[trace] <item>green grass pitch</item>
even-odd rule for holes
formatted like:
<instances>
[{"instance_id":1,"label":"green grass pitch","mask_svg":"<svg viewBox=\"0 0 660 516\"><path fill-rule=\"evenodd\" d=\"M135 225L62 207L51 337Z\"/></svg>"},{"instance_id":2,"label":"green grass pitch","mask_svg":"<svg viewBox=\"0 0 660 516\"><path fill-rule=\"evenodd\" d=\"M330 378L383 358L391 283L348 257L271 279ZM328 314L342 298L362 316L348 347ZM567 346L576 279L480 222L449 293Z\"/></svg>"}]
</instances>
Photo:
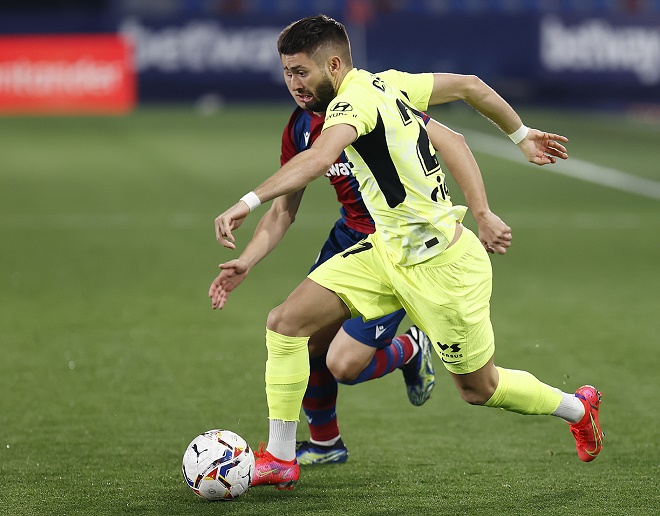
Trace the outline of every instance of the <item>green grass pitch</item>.
<instances>
[{"instance_id":1,"label":"green grass pitch","mask_svg":"<svg viewBox=\"0 0 660 516\"><path fill-rule=\"evenodd\" d=\"M267 410L264 390L265 316L301 281L339 212L332 190L324 178L309 186L297 221L279 248L252 272L221 312L212 312L206 292L219 263L237 255L214 242L213 218L277 169L281 132L290 111L288 106L229 108L207 117L186 109L145 108L126 118L4 118L0 127L0 514L188 515L227 514L398 514L654 514L658 509L659 423L660 201L552 173L548 170L474 151L486 181L491 208L513 227L514 242L507 256L494 256L493 322L496 334L498 365L530 371L543 381L571 392L586 382L604 391L601 419L607 440L596 462L580 463L566 425L556 418L523 416L464 404L438 359L438 380L432 399L420 409L409 405L400 373L354 387L340 386L339 423L351 455L346 465L305 468L295 492L258 488L233 503L211 503L195 497L182 480L180 465L185 446L200 432L217 427L235 430L254 447L267 437ZM658 159L659 126L610 115L524 110L526 124L569 136L571 157L660 182ZM466 109L446 108L430 112L448 125L496 136L504 147L513 145L484 119ZM246 245L263 207L236 232L238 248ZM460 203L461 195L450 181L451 195ZM303 417L298 437L308 436Z\"/></svg>"}]
</instances>

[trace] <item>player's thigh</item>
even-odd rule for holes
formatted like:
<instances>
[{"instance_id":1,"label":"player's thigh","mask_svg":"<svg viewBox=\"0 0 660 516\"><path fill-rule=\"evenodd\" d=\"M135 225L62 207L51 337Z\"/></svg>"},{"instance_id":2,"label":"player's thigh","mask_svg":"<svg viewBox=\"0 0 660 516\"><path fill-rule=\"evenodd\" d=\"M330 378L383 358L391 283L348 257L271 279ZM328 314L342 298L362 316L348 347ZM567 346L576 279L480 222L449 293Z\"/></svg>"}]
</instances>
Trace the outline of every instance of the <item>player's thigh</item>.
<instances>
[{"instance_id":1,"label":"player's thigh","mask_svg":"<svg viewBox=\"0 0 660 516\"><path fill-rule=\"evenodd\" d=\"M326 361L328 368L336 378L342 381L350 381L357 377L362 370L370 363L377 349L377 348L362 343L352 337L341 328L338 332L330 345L327 356Z\"/></svg>"},{"instance_id":2,"label":"player's thigh","mask_svg":"<svg viewBox=\"0 0 660 516\"><path fill-rule=\"evenodd\" d=\"M329 325L348 318L349 310L337 294L306 278L289 296L285 302L272 310L269 314L267 324L268 329L284 335L293 336L310 336Z\"/></svg>"},{"instance_id":3,"label":"player's thigh","mask_svg":"<svg viewBox=\"0 0 660 516\"><path fill-rule=\"evenodd\" d=\"M401 309L391 314L372 320L366 321L361 317L352 318L344 322L331 344L327 358L327 364L329 369L338 380L348 382L353 380L368 366L377 350L382 349L390 345L397 332L399 326L405 315L405 311Z\"/></svg>"},{"instance_id":4,"label":"player's thigh","mask_svg":"<svg viewBox=\"0 0 660 516\"><path fill-rule=\"evenodd\" d=\"M485 365L494 353L494 338L490 318L490 298L492 287L492 272L489 258L478 239L472 232L466 230L456 244L456 248L422 264L406 268L399 277L400 281L396 286L402 297L404 306L411 319L427 333L443 363L450 372L457 374L473 373ZM452 260L446 260L453 255Z\"/></svg>"},{"instance_id":5,"label":"player's thigh","mask_svg":"<svg viewBox=\"0 0 660 516\"><path fill-rule=\"evenodd\" d=\"M319 330L312 335L308 343L308 346L310 357L318 357L326 354L331 343L342 326L342 322L337 322Z\"/></svg>"},{"instance_id":6,"label":"player's thigh","mask_svg":"<svg viewBox=\"0 0 660 516\"><path fill-rule=\"evenodd\" d=\"M389 279L388 264L373 246L370 234L368 238L349 248L345 251L334 256L309 274L308 278L337 294L349 308L352 317L362 316L367 320L375 319L396 311L402 308L401 304L395 295Z\"/></svg>"}]
</instances>

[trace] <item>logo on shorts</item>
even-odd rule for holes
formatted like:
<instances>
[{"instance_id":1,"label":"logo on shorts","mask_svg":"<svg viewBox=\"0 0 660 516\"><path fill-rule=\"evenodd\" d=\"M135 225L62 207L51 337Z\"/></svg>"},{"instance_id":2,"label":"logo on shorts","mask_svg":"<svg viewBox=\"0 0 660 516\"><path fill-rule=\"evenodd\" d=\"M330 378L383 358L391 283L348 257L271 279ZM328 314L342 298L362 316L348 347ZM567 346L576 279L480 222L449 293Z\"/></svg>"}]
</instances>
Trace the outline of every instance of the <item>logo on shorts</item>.
<instances>
[{"instance_id":1,"label":"logo on shorts","mask_svg":"<svg viewBox=\"0 0 660 516\"><path fill-rule=\"evenodd\" d=\"M386 327L382 325L377 325L375 328L375 339L379 339L384 332L386 331Z\"/></svg>"},{"instance_id":2,"label":"logo on shorts","mask_svg":"<svg viewBox=\"0 0 660 516\"><path fill-rule=\"evenodd\" d=\"M458 361L449 361L444 359L444 357L441 357L442 362L443 362L447 364L455 364L460 362Z\"/></svg>"},{"instance_id":3,"label":"logo on shorts","mask_svg":"<svg viewBox=\"0 0 660 516\"><path fill-rule=\"evenodd\" d=\"M461 354L460 343L450 344L452 345L447 345L437 342L438 349L438 353L443 363L448 364L455 364L461 362L463 358L463 352Z\"/></svg>"},{"instance_id":4,"label":"logo on shorts","mask_svg":"<svg viewBox=\"0 0 660 516\"><path fill-rule=\"evenodd\" d=\"M445 351L450 348L452 353L459 353L460 351L460 344L456 343L457 344L445 345L443 344L438 342L437 344L442 351Z\"/></svg>"}]
</instances>

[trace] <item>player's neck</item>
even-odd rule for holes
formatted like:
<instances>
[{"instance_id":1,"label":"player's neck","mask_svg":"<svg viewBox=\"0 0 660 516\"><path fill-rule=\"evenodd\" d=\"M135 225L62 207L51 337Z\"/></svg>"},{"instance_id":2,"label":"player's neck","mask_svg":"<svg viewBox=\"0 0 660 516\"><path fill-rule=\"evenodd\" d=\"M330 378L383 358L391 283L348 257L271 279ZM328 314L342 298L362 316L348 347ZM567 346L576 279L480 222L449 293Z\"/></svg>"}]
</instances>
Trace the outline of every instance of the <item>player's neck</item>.
<instances>
[{"instance_id":1,"label":"player's neck","mask_svg":"<svg viewBox=\"0 0 660 516\"><path fill-rule=\"evenodd\" d=\"M334 77L333 85L334 87L335 95L337 95L342 84L346 76L353 68L352 64L351 66L342 67Z\"/></svg>"}]
</instances>

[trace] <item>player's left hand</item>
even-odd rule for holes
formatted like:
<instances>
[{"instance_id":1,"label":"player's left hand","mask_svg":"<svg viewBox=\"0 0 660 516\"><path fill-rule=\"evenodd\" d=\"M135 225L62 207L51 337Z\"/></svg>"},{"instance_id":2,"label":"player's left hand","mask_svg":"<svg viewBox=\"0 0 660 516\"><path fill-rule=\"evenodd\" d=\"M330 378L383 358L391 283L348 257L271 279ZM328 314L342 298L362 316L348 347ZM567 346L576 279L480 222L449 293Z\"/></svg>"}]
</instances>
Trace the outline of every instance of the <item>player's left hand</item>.
<instances>
[{"instance_id":1,"label":"player's left hand","mask_svg":"<svg viewBox=\"0 0 660 516\"><path fill-rule=\"evenodd\" d=\"M232 249L236 248L232 231L238 228L242 223L250 212L250 209L244 201L240 201L220 215L215 220L215 232L217 241L225 247Z\"/></svg>"},{"instance_id":2,"label":"player's left hand","mask_svg":"<svg viewBox=\"0 0 660 516\"><path fill-rule=\"evenodd\" d=\"M492 254L496 253L502 255L506 253L512 242L512 236L511 229L507 224L503 222L501 218L492 212L488 211L485 215L479 217L475 217L478 227L479 238L487 252Z\"/></svg>"},{"instance_id":3,"label":"player's left hand","mask_svg":"<svg viewBox=\"0 0 660 516\"><path fill-rule=\"evenodd\" d=\"M528 160L530 162L540 166L548 164L554 164L558 158L564 160L568 159L566 148L562 143L566 143L570 140L564 136L540 131L536 129L530 128L528 135L517 145Z\"/></svg>"},{"instance_id":4,"label":"player's left hand","mask_svg":"<svg viewBox=\"0 0 660 516\"><path fill-rule=\"evenodd\" d=\"M214 310L219 308L221 309L225 306L228 296L229 292L222 288L221 281L222 273L213 280L209 289L209 296L212 302L212 307Z\"/></svg>"},{"instance_id":5,"label":"player's left hand","mask_svg":"<svg viewBox=\"0 0 660 516\"><path fill-rule=\"evenodd\" d=\"M222 263L218 266L223 270L212 282L209 289L209 296L212 301L212 309L222 309L226 303L230 292L239 286L248 274L250 268L239 259L235 259L228 262Z\"/></svg>"}]
</instances>

